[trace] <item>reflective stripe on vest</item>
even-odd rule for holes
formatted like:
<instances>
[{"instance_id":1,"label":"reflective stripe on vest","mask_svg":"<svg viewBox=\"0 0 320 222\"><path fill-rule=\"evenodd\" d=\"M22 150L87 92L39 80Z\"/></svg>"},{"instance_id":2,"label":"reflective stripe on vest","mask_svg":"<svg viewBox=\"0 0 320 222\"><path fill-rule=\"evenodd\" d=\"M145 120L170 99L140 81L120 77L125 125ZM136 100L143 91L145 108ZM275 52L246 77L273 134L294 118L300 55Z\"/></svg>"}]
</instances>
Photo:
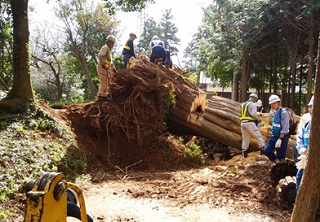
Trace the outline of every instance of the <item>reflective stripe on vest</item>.
<instances>
[{"instance_id":1,"label":"reflective stripe on vest","mask_svg":"<svg viewBox=\"0 0 320 222\"><path fill-rule=\"evenodd\" d=\"M281 128L281 110L282 112L281 108L282 109L280 106L280 110L276 113L278 114L275 114L272 122L272 134L275 136L280 136Z\"/></svg>"},{"instance_id":2,"label":"reflective stripe on vest","mask_svg":"<svg viewBox=\"0 0 320 222\"><path fill-rule=\"evenodd\" d=\"M124 47L124 49L129 50L130 52L130 48L127 43L126 43Z\"/></svg>"},{"instance_id":3,"label":"reflective stripe on vest","mask_svg":"<svg viewBox=\"0 0 320 222\"><path fill-rule=\"evenodd\" d=\"M252 121L254 120L250 115L248 111L249 104L252 102L248 100L248 101L242 104L241 107L241 115L240 120L252 120Z\"/></svg>"},{"instance_id":4,"label":"reflective stripe on vest","mask_svg":"<svg viewBox=\"0 0 320 222\"><path fill-rule=\"evenodd\" d=\"M310 127L311 123L309 120L309 122L305 124L305 129L303 135L303 144L306 149L308 146L310 131Z\"/></svg>"}]
</instances>

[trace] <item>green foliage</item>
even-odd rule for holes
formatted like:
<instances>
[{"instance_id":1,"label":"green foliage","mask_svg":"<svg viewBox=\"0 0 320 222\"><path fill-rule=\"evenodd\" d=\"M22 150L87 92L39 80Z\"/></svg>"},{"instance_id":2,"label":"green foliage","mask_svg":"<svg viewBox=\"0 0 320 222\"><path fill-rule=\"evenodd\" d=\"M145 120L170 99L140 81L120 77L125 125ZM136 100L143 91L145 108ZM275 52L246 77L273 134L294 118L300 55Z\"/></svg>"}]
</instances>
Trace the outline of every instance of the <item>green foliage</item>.
<instances>
[{"instance_id":1,"label":"green foliage","mask_svg":"<svg viewBox=\"0 0 320 222\"><path fill-rule=\"evenodd\" d=\"M176 46L180 43L180 39L176 37L177 31L178 33L178 28L175 26L174 17L171 13L171 9L167 9L163 12L161 20L159 25L162 32L160 33L159 37L164 41L165 47L165 48L170 50L171 52L172 53L177 52L179 51Z\"/></svg>"},{"instance_id":2,"label":"green foliage","mask_svg":"<svg viewBox=\"0 0 320 222\"><path fill-rule=\"evenodd\" d=\"M237 174L238 170L238 167L236 166L232 167L230 167L229 170L229 172L233 174Z\"/></svg>"},{"instance_id":3,"label":"green foliage","mask_svg":"<svg viewBox=\"0 0 320 222\"><path fill-rule=\"evenodd\" d=\"M275 93L281 92L287 94L294 90L294 85L303 84L301 89L306 88L312 91L312 89L305 84L308 82L299 82L294 78L299 72L295 67L307 65L306 57L313 56L313 60L317 57L309 50L313 43L313 52L317 51L316 37L320 30L320 26L314 25L319 23L320 10L318 1L303 1L301 0L285 1L269 0L271 1L259 0L240 1L230 0L219 0L203 10L203 22L186 50L187 62L188 66L192 68L197 67L197 73L203 72L222 87L231 86L233 78L233 74L239 74L239 78L235 79L234 84L240 85L238 81L241 79L240 73L246 73L249 79L242 83L240 88L256 88L258 92L269 90ZM291 92L291 95L285 96L290 99L291 104L296 100ZM315 70L315 66L307 68L309 70Z\"/></svg>"},{"instance_id":4,"label":"green foliage","mask_svg":"<svg viewBox=\"0 0 320 222\"><path fill-rule=\"evenodd\" d=\"M143 33L142 31L141 37L137 46L137 52L141 54L149 55L149 44L152 39L154 35L157 35L163 42L164 40L165 48L170 50L172 52L170 53L178 52L177 45L180 41L180 39L176 37L176 33L178 32L177 26L176 28L174 21L174 17L171 13L171 9L168 9L163 12L162 17L159 23L156 22L152 17L147 19L144 24L143 29Z\"/></svg>"},{"instance_id":5,"label":"green foliage","mask_svg":"<svg viewBox=\"0 0 320 222\"><path fill-rule=\"evenodd\" d=\"M161 36L162 31L160 27L152 17L151 18L147 18L143 26L143 31L139 40L139 42L136 49L137 53L142 54L149 55L149 44L152 39L154 35Z\"/></svg>"},{"instance_id":6,"label":"green foliage","mask_svg":"<svg viewBox=\"0 0 320 222\"><path fill-rule=\"evenodd\" d=\"M83 91L83 101L91 100L98 84L98 78L95 65L97 62L97 55L100 49L105 43L107 36L111 34L116 35L115 31L118 23L113 17L108 15L107 11L101 3L96 4L95 2L88 0L74 0L72 1L59 1L59 5L55 8L55 12L58 18L65 23L65 29L61 30L66 34L67 38L65 45L65 52L67 56L73 58L68 61L69 65L73 65L73 71L77 70L79 71L73 73L81 77L80 80Z\"/></svg>"},{"instance_id":7,"label":"green foliage","mask_svg":"<svg viewBox=\"0 0 320 222\"><path fill-rule=\"evenodd\" d=\"M13 62L12 57L13 51L13 42L12 27L13 23L11 15L11 11L9 2L3 1L0 3L1 4L0 11L0 43L1 41L0 48L0 80L2 79L7 86L11 86L12 85L13 77ZM4 87L1 87L1 81L0 83L0 88L5 89Z\"/></svg>"},{"instance_id":8,"label":"green foliage","mask_svg":"<svg viewBox=\"0 0 320 222\"><path fill-rule=\"evenodd\" d=\"M167 85L163 85L164 90L168 92L167 94L166 94L162 92L158 94L160 97L160 101L168 112L169 112L170 108L171 108L175 105L176 101L175 91L172 89Z\"/></svg>"},{"instance_id":9,"label":"green foliage","mask_svg":"<svg viewBox=\"0 0 320 222\"><path fill-rule=\"evenodd\" d=\"M204 163L203 154L200 146L197 144L193 142L192 141L190 145L185 147L184 151L187 157L191 159L197 164L199 164L203 165Z\"/></svg>"},{"instance_id":10,"label":"green foliage","mask_svg":"<svg viewBox=\"0 0 320 222\"><path fill-rule=\"evenodd\" d=\"M154 3L154 0L112 0L103 0L105 3L105 7L107 8L110 15L115 15L116 13L116 11L121 10L127 12L136 11L140 11L146 7L148 3Z\"/></svg>"},{"instance_id":11,"label":"green foliage","mask_svg":"<svg viewBox=\"0 0 320 222\"><path fill-rule=\"evenodd\" d=\"M4 211L4 209L8 209L9 200L15 197L19 192L23 192L23 188L26 183L39 177L42 172L52 171L55 172L63 172L67 178L73 179L77 176L82 173L86 166L87 159L87 155L79 151L76 147L72 145L71 134L66 128L57 122L44 111L38 108L36 112L27 117L21 116L10 116L1 119L0 124L2 128L0 132L0 165L6 167L0 167L0 175L1 180L0 187L0 218L4 218L12 212Z\"/></svg>"}]
</instances>

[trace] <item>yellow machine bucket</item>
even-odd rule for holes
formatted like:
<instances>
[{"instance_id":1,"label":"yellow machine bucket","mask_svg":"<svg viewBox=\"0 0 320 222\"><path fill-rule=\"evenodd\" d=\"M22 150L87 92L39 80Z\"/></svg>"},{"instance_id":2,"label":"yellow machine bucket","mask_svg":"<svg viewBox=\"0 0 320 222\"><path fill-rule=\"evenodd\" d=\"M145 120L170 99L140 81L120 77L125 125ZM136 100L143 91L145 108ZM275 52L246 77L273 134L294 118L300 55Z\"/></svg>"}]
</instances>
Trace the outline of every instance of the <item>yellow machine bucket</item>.
<instances>
[{"instance_id":1,"label":"yellow machine bucket","mask_svg":"<svg viewBox=\"0 0 320 222\"><path fill-rule=\"evenodd\" d=\"M82 192L76 185L63 181L63 174L54 172L49 172L43 174L35 183L31 191L26 194L26 205L27 205L25 217L24 222L66 222L67 214L67 197L66 190L69 188L73 189L78 195L81 217L81 222L87 222L87 218L86 213L85 204Z\"/></svg>"}]
</instances>

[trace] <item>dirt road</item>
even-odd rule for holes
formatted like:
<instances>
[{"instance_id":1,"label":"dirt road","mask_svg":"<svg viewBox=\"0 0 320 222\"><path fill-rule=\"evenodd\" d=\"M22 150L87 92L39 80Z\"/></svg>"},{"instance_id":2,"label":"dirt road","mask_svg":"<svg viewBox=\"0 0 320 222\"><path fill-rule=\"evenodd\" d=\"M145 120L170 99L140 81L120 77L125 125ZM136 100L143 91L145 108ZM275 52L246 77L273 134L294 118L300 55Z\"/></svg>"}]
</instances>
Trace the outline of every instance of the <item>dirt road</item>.
<instances>
[{"instance_id":1,"label":"dirt road","mask_svg":"<svg viewBox=\"0 0 320 222\"><path fill-rule=\"evenodd\" d=\"M275 194L275 189L271 184L269 176L270 162L265 158L254 153L250 153L249 158L244 161L240 156L226 162L221 162L217 165L194 169L189 169L161 172L131 172L125 175L120 172L115 174L101 173L99 182L84 189L87 213L93 217L94 221L159 221L163 222L172 221L176 222L183 221L243 221L266 222L277 221L281 222L290 221L290 211L281 209L276 201Z\"/></svg>"}]
</instances>

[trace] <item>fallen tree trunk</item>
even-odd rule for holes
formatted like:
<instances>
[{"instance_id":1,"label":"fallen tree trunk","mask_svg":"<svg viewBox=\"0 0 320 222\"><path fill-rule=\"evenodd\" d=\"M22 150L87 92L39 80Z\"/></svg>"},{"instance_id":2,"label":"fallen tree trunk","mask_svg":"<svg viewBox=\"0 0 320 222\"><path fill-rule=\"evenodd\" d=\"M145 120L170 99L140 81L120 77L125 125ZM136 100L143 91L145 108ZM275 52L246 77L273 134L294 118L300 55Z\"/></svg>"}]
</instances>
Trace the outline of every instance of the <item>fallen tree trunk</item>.
<instances>
[{"instance_id":1,"label":"fallen tree trunk","mask_svg":"<svg viewBox=\"0 0 320 222\"><path fill-rule=\"evenodd\" d=\"M240 109L241 103L229 99L216 96L213 96L208 102L208 104L202 112L191 111L187 117L183 119L180 113L180 109L178 108L173 109L169 118L170 122L168 123L173 131L173 132L190 133L216 141L235 148L241 149L242 139L240 121ZM273 117L271 113L263 114L263 117L268 119L268 124L267 129L261 129L262 133L266 140L266 144L271 135L271 122ZM292 149L295 143L296 143L295 136L291 136L288 146L288 151L287 156L292 158ZM258 150L258 144L256 138L251 138L249 149L254 150ZM298 116L294 117L299 120Z\"/></svg>"},{"instance_id":2,"label":"fallen tree trunk","mask_svg":"<svg viewBox=\"0 0 320 222\"><path fill-rule=\"evenodd\" d=\"M125 70L118 70L117 74L111 80L112 101L95 101L85 104L76 104L69 107L67 112L81 147L94 151L108 158L129 164L135 163L143 159L147 163L154 163L164 157L162 153L171 154L167 158L184 161L181 157L185 155L183 145L177 149L176 144L168 140L168 132L172 134L185 134L199 136L229 146L240 149L242 140L240 125L240 103L224 98L213 96L206 105L206 93L190 82L178 71L148 62L148 58L142 56L137 59L131 58L129 62L129 68ZM252 138L250 144L250 150L258 149L257 140ZM264 127L263 133L267 139L271 135L269 127ZM295 142L290 140L291 145ZM267 113L265 118L269 118ZM155 151L159 152L157 156Z\"/></svg>"}]
</instances>

